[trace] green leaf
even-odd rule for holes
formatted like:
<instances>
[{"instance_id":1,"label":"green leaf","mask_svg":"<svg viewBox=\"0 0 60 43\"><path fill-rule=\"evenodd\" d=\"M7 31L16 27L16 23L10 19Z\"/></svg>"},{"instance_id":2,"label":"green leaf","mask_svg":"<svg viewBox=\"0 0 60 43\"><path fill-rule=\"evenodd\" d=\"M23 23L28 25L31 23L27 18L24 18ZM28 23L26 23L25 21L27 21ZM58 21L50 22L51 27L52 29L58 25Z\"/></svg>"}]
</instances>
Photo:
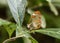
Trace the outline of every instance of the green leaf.
<instances>
[{"instance_id":1,"label":"green leaf","mask_svg":"<svg viewBox=\"0 0 60 43\"><path fill-rule=\"evenodd\" d=\"M38 43L33 37L25 38L27 37L23 38L24 39L24 43Z\"/></svg>"},{"instance_id":2,"label":"green leaf","mask_svg":"<svg viewBox=\"0 0 60 43\"><path fill-rule=\"evenodd\" d=\"M9 39L11 37L13 33L16 29L17 26L14 24L10 24L7 26L6 24L4 27L8 33L9 35Z\"/></svg>"},{"instance_id":3,"label":"green leaf","mask_svg":"<svg viewBox=\"0 0 60 43\"><path fill-rule=\"evenodd\" d=\"M60 28L47 28L49 29L44 29L36 30L34 31L40 33L53 37L60 39Z\"/></svg>"},{"instance_id":4,"label":"green leaf","mask_svg":"<svg viewBox=\"0 0 60 43\"><path fill-rule=\"evenodd\" d=\"M19 31L16 33L18 38L20 35L21 37L21 35L25 37L26 38L22 38L24 39L24 43L38 43L30 34L30 33L26 28L26 27L23 28L22 29L26 30L19 33ZM17 33L18 33L19 34L17 34Z\"/></svg>"},{"instance_id":5,"label":"green leaf","mask_svg":"<svg viewBox=\"0 0 60 43\"><path fill-rule=\"evenodd\" d=\"M27 38L23 38L24 42L25 43L31 43L31 40Z\"/></svg>"},{"instance_id":6,"label":"green leaf","mask_svg":"<svg viewBox=\"0 0 60 43\"><path fill-rule=\"evenodd\" d=\"M12 23L10 22L9 22L0 18L0 26L4 25L8 25Z\"/></svg>"},{"instance_id":7,"label":"green leaf","mask_svg":"<svg viewBox=\"0 0 60 43\"><path fill-rule=\"evenodd\" d=\"M56 6L60 8L60 0L52 0L52 3Z\"/></svg>"},{"instance_id":8,"label":"green leaf","mask_svg":"<svg viewBox=\"0 0 60 43\"><path fill-rule=\"evenodd\" d=\"M31 37L29 38L31 41L31 43L37 43L39 42L35 40L35 39Z\"/></svg>"},{"instance_id":9,"label":"green leaf","mask_svg":"<svg viewBox=\"0 0 60 43\"><path fill-rule=\"evenodd\" d=\"M17 25L16 27L16 24L12 23L2 19L0 19L0 26L3 26L5 28L9 35L9 37L11 37L13 33L16 29Z\"/></svg>"},{"instance_id":10,"label":"green leaf","mask_svg":"<svg viewBox=\"0 0 60 43\"><path fill-rule=\"evenodd\" d=\"M47 1L49 4L51 10L57 17L58 13L58 12L54 5L53 5L51 1L53 0L47 0Z\"/></svg>"},{"instance_id":11,"label":"green leaf","mask_svg":"<svg viewBox=\"0 0 60 43\"><path fill-rule=\"evenodd\" d=\"M22 25L24 17L25 9L27 5L27 0L7 0L8 2L9 7L15 20L17 23L17 24Z\"/></svg>"},{"instance_id":12,"label":"green leaf","mask_svg":"<svg viewBox=\"0 0 60 43\"><path fill-rule=\"evenodd\" d=\"M0 43L2 43L5 39L9 38L9 36L5 28L1 26L0 27Z\"/></svg>"}]
</instances>

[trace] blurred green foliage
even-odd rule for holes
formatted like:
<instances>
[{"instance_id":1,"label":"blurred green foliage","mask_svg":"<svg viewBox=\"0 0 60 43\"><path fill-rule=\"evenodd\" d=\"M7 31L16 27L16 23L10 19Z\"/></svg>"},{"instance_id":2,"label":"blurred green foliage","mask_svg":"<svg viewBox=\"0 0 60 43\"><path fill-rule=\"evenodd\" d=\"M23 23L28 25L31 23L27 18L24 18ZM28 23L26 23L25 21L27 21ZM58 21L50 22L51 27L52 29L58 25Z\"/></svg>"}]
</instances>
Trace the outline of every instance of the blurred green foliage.
<instances>
[{"instance_id":1,"label":"blurred green foliage","mask_svg":"<svg viewBox=\"0 0 60 43\"><path fill-rule=\"evenodd\" d=\"M46 34L41 36L43 36L42 38L43 40L41 42L45 40L43 38L47 38L47 36L46 37L44 37L45 35L48 35L49 37L54 37L54 39L52 38L51 39L53 39L54 40L54 43L60 43L60 40L59 39L60 39L60 33L59 32L60 32L60 13L59 12L60 12L60 1L59 0L51 0L51 2L57 10L59 14L58 14L58 16L54 15L54 13L51 11L48 2L46 0L27 0L28 1L28 4L27 4L27 9L26 9L27 10L28 8L31 8L34 12L35 10L39 10L41 13L45 17L47 25L46 27L47 29L41 29L41 30L33 30L33 32L37 32L37 33ZM16 20L19 19L19 18L16 19L16 17L13 19L13 17L10 15L12 13L9 11L9 7L7 6L7 3L5 2L6 0L3 1L0 0L1 3L0 4L4 7L4 6L7 6L5 10L6 12L7 17L5 17L6 18L6 20L0 19L0 43L2 43L4 40L16 35L14 34L15 32L14 32L16 30L17 27L14 20L15 18ZM32 43L35 43L36 40L34 40L34 38L32 39L32 38L28 38L27 40L23 38L23 39L22 38L19 39L19 38L15 40L15 42L14 43L19 43L20 41L21 43L28 43L30 39L31 42L30 43L32 42ZM26 16L24 18L23 26L20 27L18 29L22 28L22 31L24 30L24 28L22 28L24 26L25 28L29 20L30 16L27 11L26 11L25 15L22 16ZM28 32L31 32L29 30L24 31L24 35L26 35L25 38L26 36L30 36L30 34ZM20 14L19 17L22 17L20 15L22 15L23 13L21 13L21 11L19 11L20 13L17 14ZM50 39L50 38L47 39L47 42L44 43L48 43L48 39ZM24 8L19 8L20 10ZM25 42L23 42L23 40L25 40ZM3 17L2 18L4 17L3 14L2 14ZM20 24L18 23L19 24L18 26L20 26ZM6 21L6 20L9 20L9 21ZM20 18L20 20L22 19ZM39 34L38 36L40 36ZM22 42L20 40L22 40ZM19 21L19 22L22 23ZM12 43L12 42L9 42ZM53 43L53 42L50 42ZM0 7L1 8L1 6ZM13 23L12 22L13 21ZM23 3L24 4L24 3ZM1 11L1 10L0 11ZM25 11L24 12L25 12ZM8 15L7 15L8 14ZM0 17L1 18L1 17ZM9 22L10 21L10 22ZM28 32L27 31L28 31ZM20 33L20 32L19 32ZM23 33L22 33L23 34ZM34 34L34 33L33 33ZM26 34L27 34L27 35ZM36 36L37 36L37 35ZM34 37L34 36L33 36ZM39 38L39 37L38 37ZM57 38L57 39L56 39ZM40 39L41 40L41 39ZM27 42L28 41L28 42ZM37 43L37 42L36 42Z\"/></svg>"}]
</instances>

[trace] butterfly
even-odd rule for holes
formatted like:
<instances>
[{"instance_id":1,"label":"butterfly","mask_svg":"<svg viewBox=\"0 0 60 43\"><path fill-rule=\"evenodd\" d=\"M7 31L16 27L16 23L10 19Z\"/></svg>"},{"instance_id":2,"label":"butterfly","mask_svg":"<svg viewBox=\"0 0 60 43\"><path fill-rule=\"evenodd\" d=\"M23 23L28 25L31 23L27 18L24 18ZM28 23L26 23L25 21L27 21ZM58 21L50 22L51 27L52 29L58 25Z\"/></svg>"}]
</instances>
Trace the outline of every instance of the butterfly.
<instances>
[{"instance_id":1,"label":"butterfly","mask_svg":"<svg viewBox=\"0 0 60 43\"><path fill-rule=\"evenodd\" d=\"M27 23L27 28L31 29L29 30L34 30L42 28L46 28L46 22L44 17L41 13L40 11L33 11L35 12L31 15L28 25Z\"/></svg>"}]
</instances>

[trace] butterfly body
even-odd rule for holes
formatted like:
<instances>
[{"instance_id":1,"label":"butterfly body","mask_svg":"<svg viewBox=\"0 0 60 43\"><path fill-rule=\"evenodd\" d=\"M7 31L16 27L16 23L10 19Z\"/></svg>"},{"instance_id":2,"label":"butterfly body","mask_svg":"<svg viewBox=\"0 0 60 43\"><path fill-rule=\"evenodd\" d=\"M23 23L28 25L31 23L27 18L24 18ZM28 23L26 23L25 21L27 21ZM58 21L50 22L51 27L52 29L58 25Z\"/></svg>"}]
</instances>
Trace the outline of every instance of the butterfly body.
<instances>
[{"instance_id":1,"label":"butterfly body","mask_svg":"<svg viewBox=\"0 0 60 43\"><path fill-rule=\"evenodd\" d=\"M40 11L36 11L31 15L30 22L31 23L27 24L27 27L31 30L38 29L42 27L41 24L42 24L42 20L40 19L42 19L42 15L41 15Z\"/></svg>"}]
</instances>

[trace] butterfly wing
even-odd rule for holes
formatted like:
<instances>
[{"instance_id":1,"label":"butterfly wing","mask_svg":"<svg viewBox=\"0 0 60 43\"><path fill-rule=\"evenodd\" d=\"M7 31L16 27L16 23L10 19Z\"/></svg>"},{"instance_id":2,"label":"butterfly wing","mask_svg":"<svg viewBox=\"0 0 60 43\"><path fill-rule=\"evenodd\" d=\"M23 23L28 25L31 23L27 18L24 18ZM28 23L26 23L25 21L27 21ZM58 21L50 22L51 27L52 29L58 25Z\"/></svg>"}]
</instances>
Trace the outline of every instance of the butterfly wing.
<instances>
[{"instance_id":1,"label":"butterfly wing","mask_svg":"<svg viewBox=\"0 0 60 43\"><path fill-rule=\"evenodd\" d=\"M42 28L46 28L46 22L44 16L42 14L41 19L41 26Z\"/></svg>"}]
</instances>

